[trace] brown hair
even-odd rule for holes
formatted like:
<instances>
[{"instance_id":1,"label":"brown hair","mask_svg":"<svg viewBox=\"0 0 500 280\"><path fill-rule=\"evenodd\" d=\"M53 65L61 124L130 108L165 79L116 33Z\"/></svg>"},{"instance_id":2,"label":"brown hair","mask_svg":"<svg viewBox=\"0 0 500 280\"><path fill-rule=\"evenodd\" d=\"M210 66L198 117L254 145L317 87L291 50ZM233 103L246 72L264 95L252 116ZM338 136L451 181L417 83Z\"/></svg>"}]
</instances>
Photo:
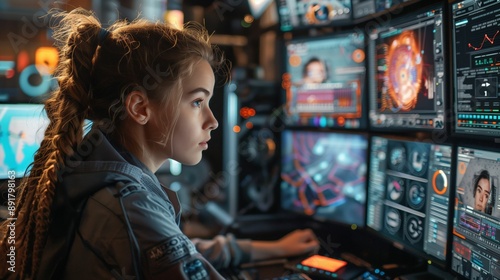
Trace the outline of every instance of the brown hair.
<instances>
[{"instance_id":1,"label":"brown hair","mask_svg":"<svg viewBox=\"0 0 500 280\"><path fill-rule=\"evenodd\" d=\"M35 278L42 253L47 237L55 189L58 181L58 173L65 168L65 160L75 155L83 137L83 127L85 119L91 119L95 125L105 122L112 123L113 129L108 132L124 142L122 120L127 117L122 105L126 96L133 90L142 90L154 103L163 105L169 113L164 118L167 133L162 136L165 143L171 137L179 115L178 108L182 92L182 80L190 74L197 62L203 59L209 62L215 71L227 69L220 52L209 43L209 36L203 27L195 23L188 24L182 29L177 29L166 24L138 19L132 22L118 21L105 30L92 12L81 9L76 9L70 12L61 12L53 15L59 22L54 28L54 38L60 50L60 62L55 73L59 87L45 103L45 109L50 121L28 176L23 179L19 187L16 204L16 277L21 279ZM5 265L8 245L7 224L2 224L0 246L2 252L0 259L1 266L0 275L7 273Z\"/></svg>"}]
</instances>

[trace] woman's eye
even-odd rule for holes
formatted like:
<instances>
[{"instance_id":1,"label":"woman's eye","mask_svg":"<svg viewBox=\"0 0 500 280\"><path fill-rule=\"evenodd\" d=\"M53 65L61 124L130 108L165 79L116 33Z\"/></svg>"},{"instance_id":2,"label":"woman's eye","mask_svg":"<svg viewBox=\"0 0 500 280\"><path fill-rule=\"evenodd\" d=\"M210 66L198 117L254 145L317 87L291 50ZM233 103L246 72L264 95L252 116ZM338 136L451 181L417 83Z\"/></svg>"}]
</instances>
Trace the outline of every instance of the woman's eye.
<instances>
[{"instance_id":1,"label":"woman's eye","mask_svg":"<svg viewBox=\"0 0 500 280\"><path fill-rule=\"evenodd\" d=\"M193 104L194 106L199 108L199 106L200 108L203 100L195 100L194 102L193 100Z\"/></svg>"}]
</instances>

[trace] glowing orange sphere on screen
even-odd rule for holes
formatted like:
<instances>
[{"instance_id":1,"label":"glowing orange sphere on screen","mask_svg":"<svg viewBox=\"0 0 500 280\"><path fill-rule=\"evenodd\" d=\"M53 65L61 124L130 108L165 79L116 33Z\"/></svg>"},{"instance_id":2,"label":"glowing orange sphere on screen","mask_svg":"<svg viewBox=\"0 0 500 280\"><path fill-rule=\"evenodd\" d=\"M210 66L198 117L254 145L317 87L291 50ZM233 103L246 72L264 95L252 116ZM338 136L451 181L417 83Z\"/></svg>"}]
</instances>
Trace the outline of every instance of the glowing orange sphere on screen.
<instances>
[{"instance_id":1,"label":"glowing orange sphere on screen","mask_svg":"<svg viewBox=\"0 0 500 280\"><path fill-rule=\"evenodd\" d=\"M417 102L421 84L423 67L423 62L420 48L415 40L413 31L404 31L391 42L387 56L387 68L386 77L388 81L388 92L394 108L403 111L408 111L414 108Z\"/></svg>"}]
</instances>

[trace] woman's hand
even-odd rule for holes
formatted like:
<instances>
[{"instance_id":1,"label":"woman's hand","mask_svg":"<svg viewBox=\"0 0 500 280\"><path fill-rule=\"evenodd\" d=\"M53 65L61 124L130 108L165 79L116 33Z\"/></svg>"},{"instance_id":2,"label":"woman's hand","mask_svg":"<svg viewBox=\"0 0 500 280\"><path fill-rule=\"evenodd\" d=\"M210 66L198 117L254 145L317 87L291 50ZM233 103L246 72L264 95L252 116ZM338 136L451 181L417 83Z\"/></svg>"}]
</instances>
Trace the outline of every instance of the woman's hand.
<instances>
[{"instance_id":1,"label":"woman's hand","mask_svg":"<svg viewBox=\"0 0 500 280\"><path fill-rule=\"evenodd\" d=\"M308 229L304 229L302 230L295 230L289 233L277 241L278 245L277 244L278 248L282 251L283 255L282 257L288 257L306 254L313 253L318 251L320 246L317 238L312 230Z\"/></svg>"},{"instance_id":2,"label":"woman's hand","mask_svg":"<svg viewBox=\"0 0 500 280\"><path fill-rule=\"evenodd\" d=\"M283 258L290 257L317 252L319 249L319 242L311 229L304 229L302 230L294 230L283 237L275 241L252 241L252 248L251 257L252 261L257 261L275 258Z\"/></svg>"}]
</instances>

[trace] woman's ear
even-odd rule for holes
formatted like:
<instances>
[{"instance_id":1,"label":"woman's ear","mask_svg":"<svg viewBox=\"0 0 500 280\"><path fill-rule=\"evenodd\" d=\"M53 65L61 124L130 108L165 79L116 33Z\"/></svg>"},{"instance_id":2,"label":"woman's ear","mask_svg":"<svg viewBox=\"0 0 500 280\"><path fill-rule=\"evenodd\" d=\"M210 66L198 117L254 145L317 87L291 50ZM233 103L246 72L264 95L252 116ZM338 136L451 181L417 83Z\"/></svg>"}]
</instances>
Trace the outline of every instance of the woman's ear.
<instances>
[{"instance_id":1,"label":"woman's ear","mask_svg":"<svg viewBox=\"0 0 500 280\"><path fill-rule=\"evenodd\" d=\"M147 123L151 116L152 111L150 107L150 103L148 98L145 92L137 90L134 90L127 95L125 102L125 108L130 118L138 124L143 125Z\"/></svg>"}]
</instances>

